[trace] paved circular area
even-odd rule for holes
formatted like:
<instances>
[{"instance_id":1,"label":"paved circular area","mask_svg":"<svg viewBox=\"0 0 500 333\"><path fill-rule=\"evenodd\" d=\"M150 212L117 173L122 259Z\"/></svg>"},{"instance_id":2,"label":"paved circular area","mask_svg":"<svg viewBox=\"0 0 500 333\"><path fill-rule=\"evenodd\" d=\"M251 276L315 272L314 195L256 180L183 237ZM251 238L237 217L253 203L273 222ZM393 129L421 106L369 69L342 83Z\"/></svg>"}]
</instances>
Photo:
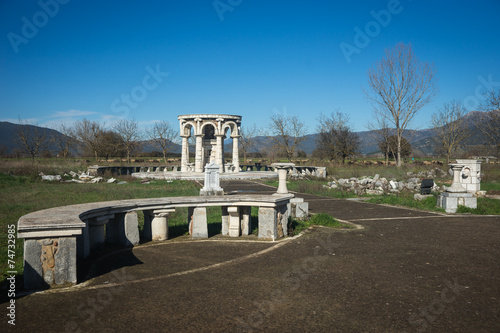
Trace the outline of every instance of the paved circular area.
<instances>
[{"instance_id":1,"label":"paved circular area","mask_svg":"<svg viewBox=\"0 0 500 333\"><path fill-rule=\"evenodd\" d=\"M94 277L81 287L68 290L48 291L19 298L16 303L16 329L40 332L58 331L75 332L173 331L320 332L500 332L500 243L500 218L496 216L448 215L342 200L299 195L309 200L311 212L327 212L338 218L361 225L362 229L345 231L316 227L299 237L280 242L259 242L239 241L217 236L205 241L169 241L157 244L147 244L96 260L92 273ZM273 189L249 182L223 183L224 190L272 193Z\"/></svg>"}]
</instances>

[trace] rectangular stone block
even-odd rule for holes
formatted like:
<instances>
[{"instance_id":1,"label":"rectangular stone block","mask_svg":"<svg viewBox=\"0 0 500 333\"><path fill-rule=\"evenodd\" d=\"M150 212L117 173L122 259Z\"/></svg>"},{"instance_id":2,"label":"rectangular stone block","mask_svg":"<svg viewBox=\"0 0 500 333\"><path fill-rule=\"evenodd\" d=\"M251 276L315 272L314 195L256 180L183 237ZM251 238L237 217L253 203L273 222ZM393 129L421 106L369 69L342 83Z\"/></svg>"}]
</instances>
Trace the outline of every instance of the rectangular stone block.
<instances>
[{"instance_id":1,"label":"rectangular stone block","mask_svg":"<svg viewBox=\"0 0 500 333\"><path fill-rule=\"evenodd\" d=\"M228 207L229 219L229 236L232 237L239 237L240 235L241 230L240 228L241 224L240 207Z\"/></svg>"},{"instance_id":2,"label":"rectangular stone block","mask_svg":"<svg viewBox=\"0 0 500 333\"><path fill-rule=\"evenodd\" d=\"M191 207L188 209L190 218L190 228L191 234L193 238L208 238L208 229L207 218L206 207L197 207L193 208Z\"/></svg>"},{"instance_id":3,"label":"rectangular stone block","mask_svg":"<svg viewBox=\"0 0 500 333\"><path fill-rule=\"evenodd\" d=\"M119 242L122 246L131 247L139 244L140 240L138 225L138 216L136 211L132 211L125 214L122 221L119 225Z\"/></svg>"},{"instance_id":4,"label":"rectangular stone block","mask_svg":"<svg viewBox=\"0 0 500 333\"><path fill-rule=\"evenodd\" d=\"M251 221L251 207L249 206L242 206L241 208L240 206L241 216L241 231L242 235L250 235L252 230Z\"/></svg>"},{"instance_id":5,"label":"rectangular stone block","mask_svg":"<svg viewBox=\"0 0 500 333\"><path fill-rule=\"evenodd\" d=\"M48 288L55 285L60 286L76 284L77 280L77 241L76 237L61 237L59 238L35 239L25 239L24 248L24 287L28 290Z\"/></svg>"},{"instance_id":6,"label":"rectangular stone block","mask_svg":"<svg viewBox=\"0 0 500 333\"><path fill-rule=\"evenodd\" d=\"M57 285L72 285L77 283L77 273L76 242L76 237L65 237L59 239L57 252L55 253L54 282Z\"/></svg>"},{"instance_id":7,"label":"rectangular stone block","mask_svg":"<svg viewBox=\"0 0 500 333\"><path fill-rule=\"evenodd\" d=\"M259 207L258 220L258 236L259 238L275 240L277 237L277 213L275 208L265 207Z\"/></svg>"}]
</instances>

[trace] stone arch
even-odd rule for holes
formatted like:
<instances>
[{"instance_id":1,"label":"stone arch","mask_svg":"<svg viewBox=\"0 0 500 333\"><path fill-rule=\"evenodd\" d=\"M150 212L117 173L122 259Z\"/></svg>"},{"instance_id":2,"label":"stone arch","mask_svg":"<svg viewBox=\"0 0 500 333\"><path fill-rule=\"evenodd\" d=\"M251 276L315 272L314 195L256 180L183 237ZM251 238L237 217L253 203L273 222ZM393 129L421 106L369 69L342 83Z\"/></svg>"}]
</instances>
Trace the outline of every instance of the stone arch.
<instances>
[{"instance_id":1,"label":"stone arch","mask_svg":"<svg viewBox=\"0 0 500 333\"><path fill-rule=\"evenodd\" d=\"M238 147L238 140L240 136L240 132L241 116L220 114L191 114L189 115L182 115L178 116L181 128L181 135L183 142L181 165L181 170L185 171L189 170L188 165L189 156L188 143L191 128L194 129L194 134L196 138L196 147L194 172L203 172L204 165L209 162L209 158L214 160L220 167L222 172L225 171L224 146L225 133L228 129L233 140L233 162L229 170L239 172Z\"/></svg>"}]
</instances>

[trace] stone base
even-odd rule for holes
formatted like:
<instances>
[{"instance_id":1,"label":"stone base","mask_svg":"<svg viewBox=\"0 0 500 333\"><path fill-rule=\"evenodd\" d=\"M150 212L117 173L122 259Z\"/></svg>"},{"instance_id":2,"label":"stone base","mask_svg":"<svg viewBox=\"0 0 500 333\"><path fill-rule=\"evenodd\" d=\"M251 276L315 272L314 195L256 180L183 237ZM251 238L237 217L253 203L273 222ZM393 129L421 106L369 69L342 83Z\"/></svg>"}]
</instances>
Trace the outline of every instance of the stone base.
<instances>
[{"instance_id":1,"label":"stone base","mask_svg":"<svg viewBox=\"0 0 500 333\"><path fill-rule=\"evenodd\" d=\"M464 206L471 208L477 208L477 198L472 195L474 194L464 192L460 193L441 192L438 198L437 206L444 208L447 213L455 213L457 210L459 205Z\"/></svg>"},{"instance_id":2,"label":"stone base","mask_svg":"<svg viewBox=\"0 0 500 333\"><path fill-rule=\"evenodd\" d=\"M304 202L304 198L291 198L290 201L288 208L290 213L293 218L297 218L301 219L309 217L308 216L308 202Z\"/></svg>"},{"instance_id":3,"label":"stone base","mask_svg":"<svg viewBox=\"0 0 500 333\"><path fill-rule=\"evenodd\" d=\"M203 189L203 187L200 191L200 196L211 196L224 195L224 191L222 188L218 189Z\"/></svg>"}]
</instances>

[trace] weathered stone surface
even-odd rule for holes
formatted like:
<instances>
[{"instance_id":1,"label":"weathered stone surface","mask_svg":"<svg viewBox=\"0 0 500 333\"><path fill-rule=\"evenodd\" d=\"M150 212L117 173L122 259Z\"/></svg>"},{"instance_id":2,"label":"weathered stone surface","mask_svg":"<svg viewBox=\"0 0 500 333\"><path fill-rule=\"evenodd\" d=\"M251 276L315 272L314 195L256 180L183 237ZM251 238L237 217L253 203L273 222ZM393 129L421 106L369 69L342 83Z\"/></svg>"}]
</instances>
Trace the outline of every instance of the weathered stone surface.
<instances>
[{"instance_id":1,"label":"weathered stone surface","mask_svg":"<svg viewBox=\"0 0 500 333\"><path fill-rule=\"evenodd\" d=\"M258 236L259 238L275 240L277 237L277 213L274 208L264 207L259 207L259 215Z\"/></svg>"},{"instance_id":2,"label":"weathered stone surface","mask_svg":"<svg viewBox=\"0 0 500 333\"><path fill-rule=\"evenodd\" d=\"M41 259L42 251L42 247L41 243L37 240L33 239L28 239L24 241L24 287L29 290L33 289L37 289L44 288L46 285L43 276L42 264Z\"/></svg>"},{"instance_id":3,"label":"weathered stone surface","mask_svg":"<svg viewBox=\"0 0 500 333\"><path fill-rule=\"evenodd\" d=\"M193 238L208 238L208 229L207 218L206 207L196 207L189 209L190 221L190 226L191 234Z\"/></svg>"},{"instance_id":4,"label":"weathered stone surface","mask_svg":"<svg viewBox=\"0 0 500 333\"><path fill-rule=\"evenodd\" d=\"M120 226L120 232L119 234L120 244L127 247L132 247L140 243L140 238L138 226L138 217L137 212L133 211L125 214L123 222Z\"/></svg>"},{"instance_id":5,"label":"weathered stone surface","mask_svg":"<svg viewBox=\"0 0 500 333\"><path fill-rule=\"evenodd\" d=\"M251 217L251 207L249 206L242 206L241 208L240 206L241 214L241 231L242 235L250 235L252 230Z\"/></svg>"},{"instance_id":6,"label":"weathered stone surface","mask_svg":"<svg viewBox=\"0 0 500 333\"><path fill-rule=\"evenodd\" d=\"M459 205L465 206L471 208L477 208L477 198L470 193L464 192L460 193L443 192L439 195L437 205L440 207L444 208L447 213L455 213L457 210Z\"/></svg>"},{"instance_id":7,"label":"weathered stone surface","mask_svg":"<svg viewBox=\"0 0 500 333\"><path fill-rule=\"evenodd\" d=\"M58 243L58 249L55 255L55 259L54 282L57 285L76 284L77 280L77 273L76 250L77 246L76 241L76 237L60 237Z\"/></svg>"}]
</instances>

